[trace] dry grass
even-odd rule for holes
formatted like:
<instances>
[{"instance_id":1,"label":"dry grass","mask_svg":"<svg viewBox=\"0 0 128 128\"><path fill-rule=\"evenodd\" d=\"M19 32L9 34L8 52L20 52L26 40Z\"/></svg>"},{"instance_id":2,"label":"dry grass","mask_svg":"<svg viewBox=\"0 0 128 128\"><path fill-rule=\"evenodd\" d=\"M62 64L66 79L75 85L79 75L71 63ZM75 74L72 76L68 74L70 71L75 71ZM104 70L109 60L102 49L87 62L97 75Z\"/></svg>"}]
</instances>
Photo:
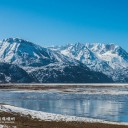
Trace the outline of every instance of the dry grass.
<instances>
[{"instance_id":1,"label":"dry grass","mask_svg":"<svg viewBox=\"0 0 128 128\"><path fill-rule=\"evenodd\" d=\"M6 84L8 85L4 84L0 84L0 89L19 89L34 90L41 90L56 89L66 89L81 88L113 88L113 87L117 88L117 86L115 85L109 85L109 83L106 87L106 85L99 85L101 84L97 85L93 86L94 85L89 84L91 85L78 85L80 84L76 85L72 84L73 85L65 85L67 84L63 85L58 85L60 84L56 85L44 85L46 84L42 85L33 85L35 84L31 85L28 84L24 85L25 84L21 85L23 84L18 85L12 84L13 85ZM118 86L119 87L122 85Z\"/></svg>"},{"instance_id":2,"label":"dry grass","mask_svg":"<svg viewBox=\"0 0 128 128\"><path fill-rule=\"evenodd\" d=\"M11 128L12 126L16 126L16 128L128 128L128 126L116 125L107 124L97 123L93 123L77 122L66 122L62 121L58 122L52 121L53 122L49 121L40 121L36 119L32 119L31 116L28 115L27 117L25 116L14 113L0 112L0 117L15 117L16 120L15 121L13 124L5 124L9 127L7 128Z\"/></svg>"}]
</instances>

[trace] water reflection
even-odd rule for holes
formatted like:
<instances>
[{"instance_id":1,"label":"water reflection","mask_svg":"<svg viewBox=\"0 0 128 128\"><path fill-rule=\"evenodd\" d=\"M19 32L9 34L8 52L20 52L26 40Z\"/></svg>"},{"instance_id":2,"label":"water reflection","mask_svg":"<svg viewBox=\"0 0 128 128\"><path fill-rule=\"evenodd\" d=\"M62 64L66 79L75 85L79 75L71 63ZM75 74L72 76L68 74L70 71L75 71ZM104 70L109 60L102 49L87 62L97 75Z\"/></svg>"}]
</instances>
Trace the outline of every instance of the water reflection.
<instances>
[{"instance_id":1,"label":"water reflection","mask_svg":"<svg viewBox=\"0 0 128 128\"><path fill-rule=\"evenodd\" d=\"M88 117L93 118L102 119L110 121L115 121L128 122L128 107L127 109L128 103L128 96L126 95L117 95L113 96L109 95L103 95L99 94L95 95L83 94L68 94L56 92L53 93L45 92L40 93L36 92L26 92L0 91L0 102L3 103L10 104L12 105L30 109L35 110L48 112L53 113L68 115L73 115L83 117Z\"/></svg>"}]
</instances>

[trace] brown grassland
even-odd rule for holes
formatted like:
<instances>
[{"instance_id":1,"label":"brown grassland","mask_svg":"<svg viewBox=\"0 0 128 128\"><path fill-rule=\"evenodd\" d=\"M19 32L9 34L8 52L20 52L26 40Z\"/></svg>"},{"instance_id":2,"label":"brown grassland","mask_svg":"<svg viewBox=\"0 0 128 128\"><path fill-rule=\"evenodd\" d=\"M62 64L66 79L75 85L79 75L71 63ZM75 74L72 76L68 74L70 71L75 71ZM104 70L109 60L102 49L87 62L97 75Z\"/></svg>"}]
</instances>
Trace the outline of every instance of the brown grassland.
<instances>
[{"instance_id":1,"label":"brown grassland","mask_svg":"<svg viewBox=\"0 0 128 128\"><path fill-rule=\"evenodd\" d=\"M128 126L118 125L109 124L99 123L94 123L78 122L67 122L61 121L57 122L53 121L40 121L36 119L32 119L30 115L26 116L20 115L16 113L10 113L4 112L0 112L0 117L15 117L15 119L14 123L10 124L8 124L4 123L2 124L7 126L4 128L13 128L13 126L16 126L16 128L128 128Z\"/></svg>"}]
</instances>

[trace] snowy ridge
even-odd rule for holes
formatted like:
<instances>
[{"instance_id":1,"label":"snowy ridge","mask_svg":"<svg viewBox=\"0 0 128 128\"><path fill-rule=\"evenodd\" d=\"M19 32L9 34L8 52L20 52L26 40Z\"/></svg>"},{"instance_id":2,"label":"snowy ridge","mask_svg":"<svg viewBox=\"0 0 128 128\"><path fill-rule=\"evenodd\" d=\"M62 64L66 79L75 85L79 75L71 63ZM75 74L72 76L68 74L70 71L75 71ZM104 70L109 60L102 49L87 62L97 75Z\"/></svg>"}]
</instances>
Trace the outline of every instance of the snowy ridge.
<instances>
[{"instance_id":1,"label":"snowy ridge","mask_svg":"<svg viewBox=\"0 0 128 128\"><path fill-rule=\"evenodd\" d=\"M73 44L60 47L56 47L52 48L51 49L55 51L59 51L60 53L73 59L75 59L81 62L91 69L91 70L95 71L99 71L105 74L109 77L112 77L114 81L119 82L127 82L128 80L127 76L128 74L127 67L128 69L128 53L123 49L120 46L112 44L100 44L96 43L92 44L87 44L78 43L74 44L73 46Z\"/></svg>"},{"instance_id":2,"label":"snowy ridge","mask_svg":"<svg viewBox=\"0 0 128 128\"><path fill-rule=\"evenodd\" d=\"M21 108L8 105L0 105L0 111L9 112L13 112L23 115L27 116L28 115L32 115L30 116L34 119L37 119L45 121L68 121L66 122L71 121L76 121L83 122L100 123L114 124L119 125L128 125L128 123L121 123L113 122L105 121L97 119L87 118L72 116L63 115L57 114L48 113L39 111L37 111L26 109Z\"/></svg>"},{"instance_id":3,"label":"snowy ridge","mask_svg":"<svg viewBox=\"0 0 128 128\"><path fill-rule=\"evenodd\" d=\"M73 63L77 62L72 59L72 60L61 54L59 54L56 52L51 51L51 50L37 45L22 39L14 38L9 38L5 40L3 40L0 44L0 61L3 62L14 64L20 65L23 66L32 66L34 67L39 66L37 67L41 66L56 62L69 63Z\"/></svg>"},{"instance_id":4,"label":"snowy ridge","mask_svg":"<svg viewBox=\"0 0 128 128\"><path fill-rule=\"evenodd\" d=\"M86 45L91 51L95 53L98 58L107 62L108 62L109 66L110 66L114 69L127 68L128 66L128 53L123 49L119 46L114 44L86 44Z\"/></svg>"},{"instance_id":5,"label":"snowy ridge","mask_svg":"<svg viewBox=\"0 0 128 128\"><path fill-rule=\"evenodd\" d=\"M86 65L81 63L80 61L75 58L66 56L62 54L58 51L54 51L48 48L45 48L25 40L17 38L10 38L3 40L0 44L0 63L2 63L2 62L11 64L16 65L20 68L21 68L30 76L31 82L40 83L85 83L89 82L104 83L102 82L108 83L113 82L113 80L105 75L104 74L95 72L90 70ZM10 82L8 75L6 75L6 82ZM4 82L3 77L3 75L0 79L2 79L2 82ZM16 82L17 84L17 80L12 83ZM27 81L22 81L23 83Z\"/></svg>"},{"instance_id":6,"label":"snowy ridge","mask_svg":"<svg viewBox=\"0 0 128 128\"><path fill-rule=\"evenodd\" d=\"M94 72L101 72L100 76L103 74L107 76L109 79L113 78L107 82L109 83L114 81L117 82L128 82L128 53L123 49L120 46L112 44L97 44L99 43L91 44L85 44L79 43L73 44L69 44L65 46L58 46L54 47L46 48L40 46L25 40L17 38L9 38L0 42L0 63L4 62L5 63L15 64L16 65L21 68L25 71L31 76L35 78L33 78L35 83L44 82L49 82L51 83L55 77L61 81L55 80L56 84L58 82L63 83L64 81L69 83L69 81L65 81L65 76L68 69L69 70L70 70L71 75L70 80L71 83L75 83L74 78L78 78L75 76L80 66L83 67L83 72L81 67L81 74L87 74L88 77L83 77L83 79L87 79L84 81L82 79L76 82L80 82L82 80L82 84L83 82L91 82L89 81L85 81L90 78L95 79L93 75ZM5 74L6 80L8 83L11 79L6 75ZM99 77L99 81L94 81L100 83L101 82L102 83L100 78ZM37 76L43 76L39 78L41 79L37 79ZM2 77L4 74L0 73ZM50 75L50 77L49 78L46 76ZM47 81L43 80L45 79L49 80ZM72 68L75 67L74 69ZM51 73L52 75L49 74ZM51 76L53 75L54 77ZM103 81L106 82L108 81Z\"/></svg>"}]
</instances>

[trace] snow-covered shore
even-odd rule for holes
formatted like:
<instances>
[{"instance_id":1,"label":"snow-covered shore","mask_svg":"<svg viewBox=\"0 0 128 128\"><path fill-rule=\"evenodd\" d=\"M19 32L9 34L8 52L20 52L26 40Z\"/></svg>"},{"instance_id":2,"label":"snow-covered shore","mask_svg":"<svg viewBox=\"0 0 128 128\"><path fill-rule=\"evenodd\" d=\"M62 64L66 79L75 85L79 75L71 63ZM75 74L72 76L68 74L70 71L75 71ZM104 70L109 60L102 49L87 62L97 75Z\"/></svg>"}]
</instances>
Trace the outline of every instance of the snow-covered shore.
<instances>
[{"instance_id":1,"label":"snow-covered shore","mask_svg":"<svg viewBox=\"0 0 128 128\"><path fill-rule=\"evenodd\" d=\"M9 105L0 105L0 111L7 112L17 113L25 116L30 115L32 115L30 116L34 119L36 119L44 121L67 121L65 122L72 121L84 122L95 123L102 123L109 124L124 125L128 125L128 123L122 123L124 122L119 123L117 122L113 122L105 121L97 119L87 118L72 116L63 115L57 114L48 113L44 112L31 110L17 107ZM2 128L2 125L0 125L0 128Z\"/></svg>"},{"instance_id":2,"label":"snow-covered shore","mask_svg":"<svg viewBox=\"0 0 128 128\"><path fill-rule=\"evenodd\" d=\"M1 125L0 124L0 128L3 128L5 126Z\"/></svg>"}]
</instances>

